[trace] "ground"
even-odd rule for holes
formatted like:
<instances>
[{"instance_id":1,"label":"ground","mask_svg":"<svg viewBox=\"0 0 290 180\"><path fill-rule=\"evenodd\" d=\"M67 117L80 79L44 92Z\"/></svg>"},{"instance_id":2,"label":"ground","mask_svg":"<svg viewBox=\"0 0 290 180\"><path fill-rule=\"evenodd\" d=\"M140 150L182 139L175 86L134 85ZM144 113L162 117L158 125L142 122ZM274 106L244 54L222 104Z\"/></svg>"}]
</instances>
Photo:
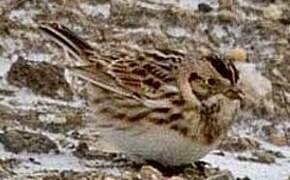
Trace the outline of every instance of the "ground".
<instances>
[{"instance_id":1,"label":"ground","mask_svg":"<svg viewBox=\"0 0 290 180\"><path fill-rule=\"evenodd\" d=\"M290 111L289 107L290 97L289 91L290 29L290 5L288 1L278 0L274 1L244 0L171 0L167 1L155 0L97 0L29 0L1 0L0 6L0 179L7 179L176 179L283 179L288 180L290 176ZM245 102L232 128L220 147L202 159L207 163L204 168L193 167L171 177L148 165L138 168L124 166L117 157L101 152L101 136L96 129L91 128L92 122L88 116L85 93L78 81L73 83L64 67L65 57L62 50L42 35L36 28L41 21L54 21L64 24L97 48L110 51L110 45L124 43L134 44L146 49L154 48L173 49L188 52L197 49L204 53L208 47L226 55L233 56L237 60L236 64L247 81L242 82L252 87L247 90L260 97L253 102Z\"/></svg>"}]
</instances>

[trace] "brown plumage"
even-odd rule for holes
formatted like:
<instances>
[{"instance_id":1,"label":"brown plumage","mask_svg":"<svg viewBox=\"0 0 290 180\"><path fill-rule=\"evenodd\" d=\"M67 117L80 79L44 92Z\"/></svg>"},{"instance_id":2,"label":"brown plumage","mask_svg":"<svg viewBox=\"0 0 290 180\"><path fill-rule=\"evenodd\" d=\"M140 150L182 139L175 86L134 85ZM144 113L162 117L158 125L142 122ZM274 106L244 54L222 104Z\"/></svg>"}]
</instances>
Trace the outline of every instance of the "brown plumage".
<instances>
[{"instance_id":1,"label":"brown plumage","mask_svg":"<svg viewBox=\"0 0 290 180\"><path fill-rule=\"evenodd\" d=\"M119 54L102 54L95 50L90 45L63 26L55 23L43 23L38 28L55 39L56 42L66 48L70 54L84 65L76 66L69 68L75 75L85 80L90 84L88 88L90 107L96 119L96 123L101 122L110 125L111 129L103 131L104 137L129 154L146 159L157 161L165 165L181 165L197 160L216 147L226 133L238 108L239 100L241 91L235 87L239 77L238 72L231 60L225 60L215 55L205 57L167 50L143 50L121 49Z\"/></svg>"}]
</instances>

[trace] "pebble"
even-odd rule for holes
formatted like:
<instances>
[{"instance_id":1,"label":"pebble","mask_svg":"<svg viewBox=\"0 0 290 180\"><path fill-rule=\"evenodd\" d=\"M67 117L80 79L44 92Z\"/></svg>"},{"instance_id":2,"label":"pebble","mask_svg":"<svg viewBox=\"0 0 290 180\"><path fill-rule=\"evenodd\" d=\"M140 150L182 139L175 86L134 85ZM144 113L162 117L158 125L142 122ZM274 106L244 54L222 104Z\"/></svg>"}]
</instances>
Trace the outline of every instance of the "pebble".
<instances>
[{"instance_id":1,"label":"pebble","mask_svg":"<svg viewBox=\"0 0 290 180\"><path fill-rule=\"evenodd\" d=\"M233 0L218 0L219 4L219 8L222 9L232 9L233 5Z\"/></svg>"},{"instance_id":2,"label":"pebble","mask_svg":"<svg viewBox=\"0 0 290 180\"><path fill-rule=\"evenodd\" d=\"M233 180L235 179L230 171L226 170L219 172L218 174L207 178L206 180Z\"/></svg>"},{"instance_id":3,"label":"pebble","mask_svg":"<svg viewBox=\"0 0 290 180\"><path fill-rule=\"evenodd\" d=\"M235 48L226 53L226 56L231 59L235 61L245 62L247 59L247 53L245 49L241 48Z\"/></svg>"},{"instance_id":4,"label":"pebble","mask_svg":"<svg viewBox=\"0 0 290 180\"><path fill-rule=\"evenodd\" d=\"M8 130L2 134L0 134L0 141L4 146L5 150L15 153L25 152L32 153L48 153L52 151L57 152L58 148L55 142L54 142L46 136L41 134L33 133L25 131L19 130Z\"/></svg>"},{"instance_id":5,"label":"pebble","mask_svg":"<svg viewBox=\"0 0 290 180\"><path fill-rule=\"evenodd\" d=\"M277 20L281 18L283 13L282 12L281 8L279 8L279 6L272 4L271 4L263 10L263 13L266 18L274 20Z\"/></svg>"},{"instance_id":6,"label":"pebble","mask_svg":"<svg viewBox=\"0 0 290 180\"><path fill-rule=\"evenodd\" d=\"M284 134L271 134L269 137L268 141L273 144L279 146L286 146L288 144L287 139Z\"/></svg>"},{"instance_id":7,"label":"pebble","mask_svg":"<svg viewBox=\"0 0 290 180\"><path fill-rule=\"evenodd\" d=\"M276 160L275 156L270 153L266 152L258 151L259 152L254 152L253 155L257 157L257 162L268 164L271 164L276 162Z\"/></svg>"},{"instance_id":8,"label":"pebble","mask_svg":"<svg viewBox=\"0 0 290 180\"><path fill-rule=\"evenodd\" d=\"M237 18L236 14L228 10L221 10L220 12L219 10L218 16L219 20L224 23L231 23L236 22L238 18Z\"/></svg>"},{"instance_id":9,"label":"pebble","mask_svg":"<svg viewBox=\"0 0 290 180\"><path fill-rule=\"evenodd\" d=\"M234 151L235 152L239 152L248 150L259 149L260 147L260 143L252 139L245 137L229 137L224 141L223 141L219 148L220 149L226 151L230 151L230 152Z\"/></svg>"},{"instance_id":10,"label":"pebble","mask_svg":"<svg viewBox=\"0 0 290 180\"><path fill-rule=\"evenodd\" d=\"M64 76L64 70L58 66L54 65L44 62L35 62L22 59L24 58L20 58L15 62L13 63L10 69L7 74L7 81L11 84L18 87L22 88L23 87L31 89L35 93L39 95L43 95L57 99L72 100L73 96L73 93L69 85Z\"/></svg>"},{"instance_id":11,"label":"pebble","mask_svg":"<svg viewBox=\"0 0 290 180\"><path fill-rule=\"evenodd\" d=\"M159 180L163 179L163 176L161 172L151 166L143 166L140 171L141 176L142 178L140 179L153 180Z\"/></svg>"},{"instance_id":12,"label":"pebble","mask_svg":"<svg viewBox=\"0 0 290 180\"><path fill-rule=\"evenodd\" d=\"M214 9L208 4L204 3L200 3L199 5L198 3L198 9L200 12L207 13L212 11Z\"/></svg>"}]
</instances>

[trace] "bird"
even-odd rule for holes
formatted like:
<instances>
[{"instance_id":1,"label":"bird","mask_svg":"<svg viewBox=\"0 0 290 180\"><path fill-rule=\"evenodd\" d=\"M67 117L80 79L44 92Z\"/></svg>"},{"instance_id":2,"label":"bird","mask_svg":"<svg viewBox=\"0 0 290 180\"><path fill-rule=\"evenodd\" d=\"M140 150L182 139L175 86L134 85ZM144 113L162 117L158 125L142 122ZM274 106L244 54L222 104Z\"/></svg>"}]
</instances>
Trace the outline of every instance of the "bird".
<instances>
[{"instance_id":1,"label":"bird","mask_svg":"<svg viewBox=\"0 0 290 180\"><path fill-rule=\"evenodd\" d=\"M120 47L120 49L104 52L93 47L87 42L65 26L55 22L43 22L38 25L39 30L50 37L79 63L68 68L75 76L87 82L88 102L89 109L96 122L102 122L104 129L102 133L105 139L130 156L159 163L165 167L179 166L197 161L216 148L226 135L234 120L235 115L239 110L243 92L237 85L239 78L239 73L232 60L215 53L204 55L168 49L145 49Z\"/></svg>"}]
</instances>

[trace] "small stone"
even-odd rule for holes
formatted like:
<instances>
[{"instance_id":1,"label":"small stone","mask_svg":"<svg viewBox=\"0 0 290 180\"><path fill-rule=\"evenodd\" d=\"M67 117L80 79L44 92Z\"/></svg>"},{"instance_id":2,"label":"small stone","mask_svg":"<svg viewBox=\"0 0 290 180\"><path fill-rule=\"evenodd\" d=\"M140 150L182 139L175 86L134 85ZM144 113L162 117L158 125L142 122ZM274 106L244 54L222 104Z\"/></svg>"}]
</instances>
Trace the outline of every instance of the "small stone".
<instances>
[{"instance_id":1,"label":"small stone","mask_svg":"<svg viewBox=\"0 0 290 180\"><path fill-rule=\"evenodd\" d=\"M240 78L238 83L238 87L244 92L246 98L244 99L249 103L250 103L258 105L262 102L267 100L267 96L268 98L272 92L272 82L266 77L258 70L256 65L252 63L239 62L235 63L235 64L240 73Z\"/></svg>"},{"instance_id":2,"label":"small stone","mask_svg":"<svg viewBox=\"0 0 290 180\"><path fill-rule=\"evenodd\" d=\"M282 12L281 8L278 7L278 6L274 4L270 4L269 6L265 8L263 12L265 17L269 19L276 20L280 19L281 18L283 13Z\"/></svg>"},{"instance_id":3,"label":"small stone","mask_svg":"<svg viewBox=\"0 0 290 180\"><path fill-rule=\"evenodd\" d=\"M237 18L236 14L235 14L232 12L228 10L221 10L220 12L219 10L218 17L218 18L221 22L226 23L230 23L238 21L237 20Z\"/></svg>"},{"instance_id":4,"label":"small stone","mask_svg":"<svg viewBox=\"0 0 290 180\"><path fill-rule=\"evenodd\" d=\"M283 13L280 18L279 21L281 23L284 25L290 25L290 9L285 9L284 8Z\"/></svg>"},{"instance_id":5,"label":"small stone","mask_svg":"<svg viewBox=\"0 0 290 180\"><path fill-rule=\"evenodd\" d=\"M207 13L213 10L213 8L209 5L205 3L201 3L199 4L198 5L198 9L200 12Z\"/></svg>"},{"instance_id":6,"label":"small stone","mask_svg":"<svg viewBox=\"0 0 290 180\"><path fill-rule=\"evenodd\" d=\"M174 176L168 179L169 180L187 180L185 178L177 176Z\"/></svg>"},{"instance_id":7,"label":"small stone","mask_svg":"<svg viewBox=\"0 0 290 180\"><path fill-rule=\"evenodd\" d=\"M261 131L262 129L262 131L266 136L270 136L274 134L277 134L278 132L278 131L274 124L272 122L271 124L262 126Z\"/></svg>"},{"instance_id":8,"label":"small stone","mask_svg":"<svg viewBox=\"0 0 290 180\"><path fill-rule=\"evenodd\" d=\"M7 168L4 168L0 163L0 178L4 178L8 176L10 173L5 169Z\"/></svg>"},{"instance_id":9,"label":"small stone","mask_svg":"<svg viewBox=\"0 0 290 180\"><path fill-rule=\"evenodd\" d=\"M271 154L278 158L286 158L286 157L282 152L278 151L275 151L270 150L266 151L266 152Z\"/></svg>"},{"instance_id":10,"label":"small stone","mask_svg":"<svg viewBox=\"0 0 290 180\"><path fill-rule=\"evenodd\" d=\"M118 180L114 177L105 177L104 180Z\"/></svg>"},{"instance_id":11,"label":"small stone","mask_svg":"<svg viewBox=\"0 0 290 180\"><path fill-rule=\"evenodd\" d=\"M42 176L42 180L61 180L62 178L60 176L56 175L52 174L54 175L47 175L43 177Z\"/></svg>"},{"instance_id":12,"label":"small stone","mask_svg":"<svg viewBox=\"0 0 290 180\"><path fill-rule=\"evenodd\" d=\"M248 177L246 176L241 178L239 177L235 180L252 180Z\"/></svg>"},{"instance_id":13,"label":"small stone","mask_svg":"<svg viewBox=\"0 0 290 180\"><path fill-rule=\"evenodd\" d=\"M205 180L233 180L235 179L230 171L226 170L225 170L223 171L222 171L215 175L209 177Z\"/></svg>"},{"instance_id":14,"label":"small stone","mask_svg":"<svg viewBox=\"0 0 290 180\"><path fill-rule=\"evenodd\" d=\"M226 151L242 152L243 151L255 149L259 149L260 145L260 143L252 139L245 137L229 137L223 141L219 147L219 149Z\"/></svg>"},{"instance_id":15,"label":"small stone","mask_svg":"<svg viewBox=\"0 0 290 180\"><path fill-rule=\"evenodd\" d=\"M233 5L233 0L218 0L219 4L219 8L222 9L232 9Z\"/></svg>"},{"instance_id":16,"label":"small stone","mask_svg":"<svg viewBox=\"0 0 290 180\"><path fill-rule=\"evenodd\" d=\"M10 158L6 157L1 157L0 160L0 179L7 179L4 177L8 177L14 173L14 169L18 167L19 167L19 166L22 162L22 160L21 160L17 157Z\"/></svg>"},{"instance_id":17,"label":"small stone","mask_svg":"<svg viewBox=\"0 0 290 180\"><path fill-rule=\"evenodd\" d=\"M10 69L7 74L7 81L11 84L21 88L21 87L25 87L30 89L36 94L48 96L54 98L67 100L71 100L73 96L73 93L69 85L64 76L64 69L46 62L34 62L26 60L20 58L14 63L13 63Z\"/></svg>"},{"instance_id":18,"label":"small stone","mask_svg":"<svg viewBox=\"0 0 290 180\"><path fill-rule=\"evenodd\" d=\"M158 180L163 179L163 176L161 172L160 172L156 169L151 166L143 166L140 171L140 172L142 178L140 179L153 180Z\"/></svg>"},{"instance_id":19,"label":"small stone","mask_svg":"<svg viewBox=\"0 0 290 180\"><path fill-rule=\"evenodd\" d=\"M42 114L44 115L39 115L39 117L38 117L41 122L48 124L65 124L67 121L66 117L62 116L58 116L55 114Z\"/></svg>"},{"instance_id":20,"label":"small stone","mask_svg":"<svg viewBox=\"0 0 290 180\"><path fill-rule=\"evenodd\" d=\"M234 61L238 61L245 62L247 59L247 52L242 48L235 48L231 50L227 53L226 52L226 56Z\"/></svg>"},{"instance_id":21,"label":"small stone","mask_svg":"<svg viewBox=\"0 0 290 180\"><path fill-rule=\"evenodd\" d=\"M0 104L0 113L12 113L13 112L13 108L12 108L9 106L4 104Z\"/></svg>"},{"instance_id":22,"label":"small stone","mask_svg":"<svg viewBox=\"0 0 290 180\"><path fill-rule=\"evenodd\" d=\"M275 156L267 152L254 152L253 155L257 157L257 162L268 164L271 164L276 162L276 160Z\"/></svg>"},{"instance_id":23,"label":"small stone","mask_svg":"<svg viewBox=\"0 0 290 180\"><path fill-rule=\"evenodd\" d=\"M0 135L0 141L4 146L4 148L8 151L15 153L25 152L32 153L48 153L52 151L53 151L57 152L58 150L57 145L50 139L46 136L40 134L19 130L9 130Z\"/></svg>"},{"instance_id":24,"label":"small stone","mask_svg":"<svg viewBox=\"0 0 290 180\"><path fill-rule=\"evenodd\" d=\"M279 146L286 146L288 143L287 139L284 134L271 134L269 137L268 141L273 144Z\"/></svg>"}]
</instances>

